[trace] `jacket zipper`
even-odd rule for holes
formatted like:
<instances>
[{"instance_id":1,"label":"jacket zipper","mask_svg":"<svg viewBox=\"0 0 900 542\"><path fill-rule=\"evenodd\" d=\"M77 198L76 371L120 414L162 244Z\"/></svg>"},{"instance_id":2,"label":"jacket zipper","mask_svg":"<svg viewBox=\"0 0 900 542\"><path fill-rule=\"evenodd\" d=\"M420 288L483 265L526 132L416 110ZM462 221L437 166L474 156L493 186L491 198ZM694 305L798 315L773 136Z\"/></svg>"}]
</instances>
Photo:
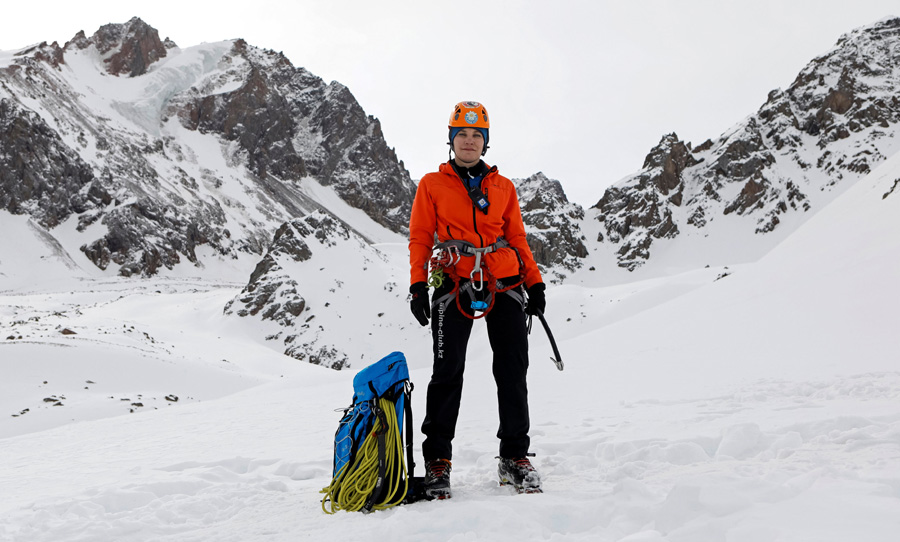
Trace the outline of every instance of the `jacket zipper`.
<instances>
[{"instance_id":1,"label":"jacket zipper","mask_svg":"<svg viewBox=\"0 0 900 542\"><path fill-rule=\"evenodd\" d=\"M484 241L482 236L478 230L477 225L477 212L478 212L476 208L473 203L472 209L473 213L473 228L475 232L478 236L480 241L480 247L482 248L485 246Z\"/></svg>"},{"instance_id":2,"label":"jacket zipper","mask_svg":"<svg viewBox=\"0 0 900 542\"><path fill-rule=\"evenodd\" d=\"M474 231L479 238L480 242L480 249L485 247L484 240L477 227L477 214L478 210L473 203L472 208L473 227ZM467 190L466 180L463 180L457 173L457 177L460 181L464 190ZM480 182L480 187L483 182L491 172L489 169L488 173L483 176ZM449 226L448 228L448 235L449 233Z\"/></svg>"}]
</instances>

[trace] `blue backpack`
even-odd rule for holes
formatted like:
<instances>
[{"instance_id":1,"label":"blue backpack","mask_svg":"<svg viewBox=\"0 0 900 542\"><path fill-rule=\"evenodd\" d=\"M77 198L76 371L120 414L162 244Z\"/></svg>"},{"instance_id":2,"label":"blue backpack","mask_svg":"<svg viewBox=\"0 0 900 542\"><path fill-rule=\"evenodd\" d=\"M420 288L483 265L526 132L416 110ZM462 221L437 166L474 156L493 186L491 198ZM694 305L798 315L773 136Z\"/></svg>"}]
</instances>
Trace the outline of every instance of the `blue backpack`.
<instances>
[{"instance_id":1,"label":"blue backpack","mask_svg":"<svg viewBox=\"0 0 900 542\"><path fill-rule=\"evenodd\" d=\"M341 510L371 512L413 500L413 473L414 469L412 435L411 393L413 389L405 357L402 352L394 352L363 369L353 379L354 394L352 404L345 409L335 434L334 447L333 478L330 486L320 491L326 494L322 501L323 510L329 514Z\"/></svg>"}]
</instances>

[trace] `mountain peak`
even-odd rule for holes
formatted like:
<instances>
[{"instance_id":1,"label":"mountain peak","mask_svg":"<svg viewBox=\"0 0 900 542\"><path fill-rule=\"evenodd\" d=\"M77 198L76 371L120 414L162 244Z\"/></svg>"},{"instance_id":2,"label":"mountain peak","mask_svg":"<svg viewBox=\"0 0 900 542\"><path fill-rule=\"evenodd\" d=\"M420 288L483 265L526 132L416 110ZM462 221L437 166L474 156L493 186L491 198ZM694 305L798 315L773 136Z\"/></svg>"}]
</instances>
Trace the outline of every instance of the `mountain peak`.
<instances>
[{"instance_id":1,"label":"mountain peak","mask_svg":"<svg viewBox=\"0 0 900 542\"><path fill-rule=\"evenodd\" d=\"M207 259L228 258L239 269L262 252L280 223L318 211L327 212L363 237L388 238L404 233L416 188L394 152L385 142L378 120L367 115L346 86L329 84L302 68L295 68L283 54L255 47L242 40L228 40L182 50L160 37L158 31L137 17L125 23L104 25L92 35L79 32L63 48L43 44L15 53L8 69L0 68L0 150L0 182L0 208L33 217L40 226L53 230L74 216L78 250L98 269L116 271L123 276L152 275L189 263L201 268ZM386 229L367 232L369 218ZM69 69L55 70L64 58L71 61ZM99 71L106 75L100 85L91 80ZM140 75L142 84L129 79Z\"/></svg>"},{"instance_id":2,"label":"mountain peak","mask_svg":"<svg viewBox=\"0 0 900 542\"><path fill-rule=\"evenodd\" d=\"M528 232L528 242L537 263L545 274L545 280L562 280L565 276L561 270L574 271L582 266L581 260L588 255L580 225L584 217L584 210L578 205L568 201L561 183L557 180L551 179L542 172L538 172L525 179L514 179L519 198L522 215Z\"/></svg>"},{"instance_id":3,"label":"mountain peak","mask_svg":"<svg viewBox=\"0 0 900 542\"><path fill-rule=\"evenodd\" d=\"M700 265L718 260L731 249L716 241L705 241L713 231L730 231L743 239L739 244L755 247L742 257L749 259L758 258L808 218L807 211L818 211L885 159L900 149L900 139L894 135L900 123L897 95L900 84L900 73L894 69L900 57L900 18L891 17L844 34L832 49L809 62L786 90L773 90L761 108L718 137L693 148L673 133L665 134L646 157L642 169L609 188L598 203L595 218L602 224L601 241L611 244L620 267L633 271L649 261L651 244L663 246L678 237L692 238L696 259L684 265Z\"/></svg>"},{"instance_id":4,"label":"mountain peak","mask_svg":"<svg viewBox=\"0 0 900 542\"><path fill-rule=\"evenodd\" d=\"M103 57L107 72L113 75L127 75L131 77L142 75L148 71L150 65L167 56L167 49L176 45L169 40L160 40L158 31L139 18L135 17L123 24L108 24L101 27L88 40L82 30L66 44L67 49L70 45L76 48L83 49L93 44Z\"/></svg>"},{"instance_id":5,"label":"mountain peak","mask_svg":"<svg viewBox=\"0 0 900 542\"><path fill-rule=\"evenodd\" d=\"M862 36L876 37L886 32L891 33L900 30L900 17L894 16L887 16L887 17L868 25L857 28L842 35L838 40L835 46L839 48L853 41L858 39Z\"/></svg>"}]
</instances>

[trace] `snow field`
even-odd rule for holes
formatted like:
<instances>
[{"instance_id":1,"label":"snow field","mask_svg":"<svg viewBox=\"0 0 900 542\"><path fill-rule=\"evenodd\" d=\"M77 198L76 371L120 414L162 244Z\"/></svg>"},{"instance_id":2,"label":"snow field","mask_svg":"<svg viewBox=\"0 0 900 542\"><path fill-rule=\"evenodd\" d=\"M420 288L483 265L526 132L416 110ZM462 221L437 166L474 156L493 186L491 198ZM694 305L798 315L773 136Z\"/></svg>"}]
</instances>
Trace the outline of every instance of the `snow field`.
<instances>
[{"instance_id":1,"label":"snow field","mask_svg":"<svg viewBox=\"0 0 900 542\"><path fill-rule=\"evenodd\" d=\"M714 539L722 533L744 533L747 540L813 532L847 532L809 518L802 524L783 510L826 511L825 518L871 517L890 534L900 486L896 465L900 439L900 379L896 372L862 372L849 377L809 378L809 365L799 364L799 379L773 379L768 365L745 367L737 374L723 362L721 372L693 370L672 354L651 372L638 370L618 356L611 336L624 334L620 328L652 321L653 305L641 300L619 315L622 322L560 342L568 368L560 374L546 358L550 350L541 334L532 335L532 436L547 494L516 497L496 484L496 409L484 329L475 330L454 461L455 500L444 503L421 503L369 517L349 514L326 518L318 508L319 490L330 478L331 439L339 414L332 411L349 403L351 372L338 373L285 360L267 348L256 348L246 332L222 333L221 308L234 290L194 280L160 279L156 281L80 281L81 291L7 293L3 318L27 321L16 328L29 340L1 346L31 360L55 360L54 374L80 385L81 371L111 373L96 383L105 386L116 368L94 366L112 358L128 364L128 372L118 373L123 389L140 391L175 384L212 393L196 402L127 414L117 405L95 415L85 402L45 408L51 413L75 413L84 420L50 419L60 426L42 432L38 411L5 420L32 432L0 441L14 468L6 472L5 534L12 540L249 540L275 537L289 540L299 530L314 538L350 539L353 529L364 528L402 539L485 539L683 540ZM629 303L632 296L656 296L663 307L684 287L661 288L658 281L594 293L599 297ZM559 313L585 293L580 287L561 286L551 290L552 327L566 329ZM414 412L422 413L429 360L414 348L409 356L415 384ZM659 349L634 349L625 344L633 362L660 358ZM197 375L160 375L159 366L196 366ZM661 394L684 370L700 382ZM607 304L579 306L595 324ZM230 377L247 391L222 397ZM80 334L60 337L54 317ZM65 363L46 352L71 351ZM702 284L696 277L683 283Z\"/></svg>"},{"instance_id":2,"label":"snow field","mask_svg":"<svg viewBox=\"0 0 900 542\"><path fill-rule=\"evenodd\" d=\"M453 464L454 499L439 503L419 503L369 515L322 513L319 490L330 482L333 434L357 370L394 350L404 351L411 363L416 429L421 422L431 361L428 331L415 325L406 305L406 244L309 178L292 204L305 211L324 205L379 249L352 242L313 248L315 259L286 267L311 309L291 328L222 314L225 304L239 293L255 261L225 261L201 247L202 269L183 266L147 280L117 278L93 268L75 248L105 226L98 222L79 235L73 219L48 232L20 216L0 215L0 541L264 541L389 539L414 541L515 540L794 542L897 541L900 537L900 383L897 302L900 297L900 232L898 228L900 162L894 137L877 143L887 160L867 178L812 197L829 206L801 225L803 214L791 216L780 227L781 244L765 256L771 237L735 236L737 218L723 219L710 239L688 235L656 245L654 257L671 267L612 272L613 249L603 246L563 285L550 285L548 315L567 366L561 373L549 362L550 348L538 325L531 337L531 436L546 494L518 496L496 483L496 399L484 326L479 322L473 334ZM229 41L183 50L159 63L140 81L104 75L89 52L72 54L51 78L70 79L101 127L82 135L79 117L59 100L25 99L92 165L111 150L98 144L102 132L125 131L136 146L161 137L162 151L179 165L165 168L162 154L148 158L165 176L153 190L221 197L229 228L272 227L275 201L247 193L234 157L236 146L184 128L171 115L169 99L197 82L222 92L234 89L245 66L227 64ZM336 372L285 358L283 342L262 340L268 334L295 332L302 342L337 346L351 357L352 370ZM836 149L852 157L862 136L852 136ZM585 237L596 240L600 223L587 221ZM783 175L802 179L801 168L791 165ZM10 53L0 53L0 67L11 63ZM720 259L701 259L712 246ZM176 180L199 179L190 189ZM699 260L714 267L693 269Z\"/></svg>"},{"instance_id":3,"label":"snow field","mask_svg":"<svg viewBox=\"0 0 900 542\"><path fill-rule=\"evenodd\" d=\"M533 401L535 463L544 477L546 494L517 496L497 484L491 382L470 379L454 457L454 500L438 503L420 503L370 515L344 513L328 517L319 510L319 491L331 475L331 441L339 414L326 407L345 404L351 375L314 369L213 401L179 405L175 408L68 425L0 441L4 455L13 459L2 480L7 491L0 533L12 540L230 540L357 539L359 530L400 540L829 540L865 531L867 540L890 540L895 535L900 504L900 408L900 375L871 374L825 382L761 381L723 396L679 401L608 402L592 409L585 385L574 385L566 408ZM421 412L423 394L414 395L414 411ZM427 372L417 368L412 379L421 383Z\"/></svg>"},{"instance_id":4,"label":"snow field","mask_svg":"<svg viewBox=\"0 0 900 542\"><path fill-rule=\"evenodd\" d=\"M603 287L573 283L548 288L548 316L567 367L560 373L548 359L551 350L539 327L531 335L530 399L534 461L544 480L544 495L514 495L496 482L496 396L484 326L477 323L470 343L466 383L453 455L453 500L415 504L369 515L322 513L319 490L330 482L333 438L342 407L349 405L355 371L396 349L405 352L411 365L415 427L420 425L431 364L428 331L415 325L402 298L403 245L383 244L376 255L344 243L291 270L312 307L317 340L347 348L353 355L353 370L337 372L287 359L259 337L271 327L256 320L223 316L223 305L240 291L241 282L180 277L64 279L65 262L46 243L4 256L0 286L0 458L0 541L231 541L358 540L361 535L399 540L563 541L894 542L900 537L900 372L897 367L900 254L896 217L900 196L889 191L900 174L900 157L895 155L757 262ZM120 404L120 397L158 398L144 407ZM188 399L163 404L158 397L176 392ZM61 407L42 402L47 395L66 396Z\"/></svg>"}]
</instances>

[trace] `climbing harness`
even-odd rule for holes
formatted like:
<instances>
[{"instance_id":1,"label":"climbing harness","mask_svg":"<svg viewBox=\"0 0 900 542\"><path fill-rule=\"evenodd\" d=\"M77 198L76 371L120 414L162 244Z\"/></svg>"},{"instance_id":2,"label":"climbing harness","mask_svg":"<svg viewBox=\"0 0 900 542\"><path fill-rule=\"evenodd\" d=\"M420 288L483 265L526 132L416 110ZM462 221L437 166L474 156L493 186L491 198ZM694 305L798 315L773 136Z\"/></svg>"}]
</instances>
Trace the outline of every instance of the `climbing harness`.
<instances>
[{"instance_id":1,"label":"climbing harness","mask_svg":"<svg viewBox=\"0 0 900 542\"><path fill-rule=\"evenodd\" d=\"M440 305L454 298L460 313L473 320L482 318L488 314L493 307L496 294L507 293L515 298L524 306L524 297L513 289L524 283L524 263L517 249L511 246L505 238L500 236L495 243L484 247L478 247L467 241L453 239L440 243L434 247L434 253L429 264L430 270L428 284L438 289L443 283L446 274L453 280L454 286L452 291L434 301L433 306ZM508 247L515 252L519 265L518 281L511 285L505 285L495 277L483 260L483 256ZM464 257L475 257L474 266L467 281L462 279L456 271L455 266ZM468 294L470 302L469 308L475 311L481 311L480 315L471 315L463 309L460 299L462 293ZM476 299L476 293L484 293L484 299Z\"/></svg>"},{"instance_id":2,"label":"climbing harness","mask_svg":"<svg viewBox=\"0 0 900 542\"><path fill-rule=\"evenodd\" d=\"M428 285L435 288L441 288L447 275L455 282L453 290L432 302L432 307L442 306L454 297L460 313L472 320L480 319L487 315L493 307L496 294L505 293L511 296L525 308L525 297L515 289L524 283L524 263L516 248L511 246L502 235L496 242L486 247L480 248L469 242L460 240L451 240L440 243L434 247L433 255L429 263L429 272ZM514 284L507 286L493 276L489 268L483 264L482 256L504 248L509 248L515 251L519 264L519 272L518 279ZM535 311L549 339L554 355L551 359L559 370L563 372L564 364L552 333L542 311ZM467 281L461 279L454 266L464 257L475 257L475 263ZM481 315L471 315L462 308L460 298L463 293L468 295L472 311L481 311ZM486 289L486 301L476 298L475 292L483 293ZM530 335L533 320L529 315L527 323L527 330ZM476 273L479 279L476 284Z\"/></svg>"}]
</instances>

